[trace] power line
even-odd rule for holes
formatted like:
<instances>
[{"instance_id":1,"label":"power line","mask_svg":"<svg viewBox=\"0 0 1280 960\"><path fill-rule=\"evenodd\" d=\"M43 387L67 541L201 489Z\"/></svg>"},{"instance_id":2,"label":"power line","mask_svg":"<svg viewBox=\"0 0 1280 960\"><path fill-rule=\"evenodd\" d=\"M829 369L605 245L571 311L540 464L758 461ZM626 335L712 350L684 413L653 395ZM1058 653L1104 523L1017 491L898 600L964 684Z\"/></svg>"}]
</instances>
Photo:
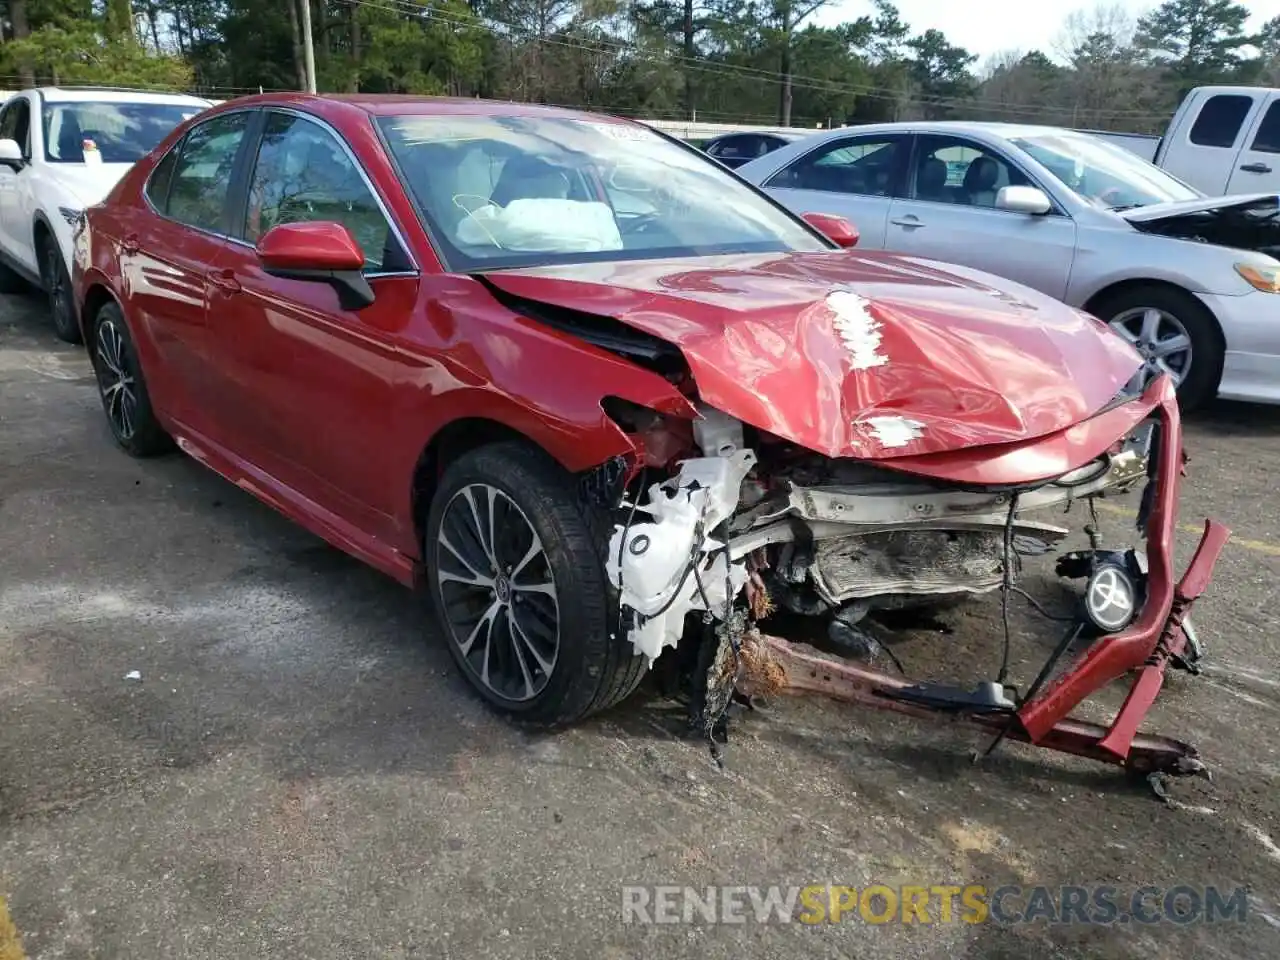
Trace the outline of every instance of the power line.
<instances>
[{"instance_id":1,"label":"power line","mask_svg":"<svg viewBox=\"0 0 1280 960\"><path fill-rule=\"evenodd\" d=\"M609 49L650 62L673 62L706 73L779 84L786 80L782 73L737 64L715 63L674 53L658 56L646 55L629 42L610 38L598 38L587 44L559 37L538 36L529 28L493 18L470 20L421 7L411 0L344 0L349 4L369 7L391 13L408 14L452 26L484 30L496 36L502 36L499 26L512 33L523 33L529 41L597 54ZM1034 106L1023 107L975 98L917 95L909 98L912 103L943 107L979 108L992 112L1018 117L1042 115L1050 111ZM903 99L899 94L885 87L851 83L837 83L803 75L791 75L792 87L827 93L840 93L893 102ZM1094 118L1141 120L1167 119L1169 114L1134 110L1092 111Z\"/></svg>"}]
</instances>

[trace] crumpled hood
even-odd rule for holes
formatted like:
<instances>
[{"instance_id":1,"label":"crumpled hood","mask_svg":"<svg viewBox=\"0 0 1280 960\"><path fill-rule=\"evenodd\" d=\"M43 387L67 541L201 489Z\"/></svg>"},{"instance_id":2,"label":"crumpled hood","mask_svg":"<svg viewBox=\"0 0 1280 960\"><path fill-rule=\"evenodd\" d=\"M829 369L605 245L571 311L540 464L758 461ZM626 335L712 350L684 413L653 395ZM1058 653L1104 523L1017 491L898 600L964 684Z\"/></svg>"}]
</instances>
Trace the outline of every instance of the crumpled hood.
<instances>
[{"instance_id":1,"label":"crumpled hood","mask_svg":"<svg viewBox=\"0 0 1280 960\"><path fill-rule=\"evenodd\" d=\"M115 185L131 168L132 164L122 163L113 163L90 166L82 163L48 164L49 176L76 199L83 208L101 202Z\"/></svg>"},{"instance_id":2,"label":"crumpled hood","mask_svg":"<svg viewBox=\"0 0 1280 960\"><path fill-rule=\"evenodd\" d=\"M1112 400L1141 364L1137 352L1095 319L1025 287L977 271L894 255L836 252L756 255L600 263L495 271L484 275L486 281L515 297L612 318L677 345L686 358L703 401L754 426L831 457L886 458L1022 440L1061 430L1091 415Z\"/></svg>"}]
</instances>

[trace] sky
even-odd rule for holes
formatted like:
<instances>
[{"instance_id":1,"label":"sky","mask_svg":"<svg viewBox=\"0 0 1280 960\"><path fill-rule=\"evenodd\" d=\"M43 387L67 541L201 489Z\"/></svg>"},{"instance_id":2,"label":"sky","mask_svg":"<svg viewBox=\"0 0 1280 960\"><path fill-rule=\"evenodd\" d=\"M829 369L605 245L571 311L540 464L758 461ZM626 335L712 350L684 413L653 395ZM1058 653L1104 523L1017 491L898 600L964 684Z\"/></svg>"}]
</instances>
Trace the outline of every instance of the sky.
<instances>
[{"instance_id":1,"label":"sky","mask_svg":"<svg viewBox=\"0 0 1280 960\"><path fill-rule=\"evenodd\" d=\"M942 30L951 42L980 55L979 65L990 55L1011 50L1028 51L1037 48L1051 55L1065 19L1073 10L1094 8L1097 4L1088 0L895 0L902 17L916 33L931 28ZM814 23L828 25L855 19L871 10L870 0L838 0L814 17ZM1253 15L1249 28L1255 28L1280 13L1280 0L1241 0ZM1138 16L1157 5L1158 0L1109 0Z\"/></svg>"}]
</instances>

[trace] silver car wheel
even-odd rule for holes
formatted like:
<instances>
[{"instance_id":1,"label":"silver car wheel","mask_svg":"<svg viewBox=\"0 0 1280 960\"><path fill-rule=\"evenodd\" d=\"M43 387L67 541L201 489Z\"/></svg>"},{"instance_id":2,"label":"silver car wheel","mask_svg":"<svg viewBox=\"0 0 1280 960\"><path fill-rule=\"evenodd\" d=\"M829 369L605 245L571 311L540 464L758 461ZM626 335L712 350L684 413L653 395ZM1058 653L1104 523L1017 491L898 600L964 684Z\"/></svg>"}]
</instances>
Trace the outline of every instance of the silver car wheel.
<instances>
[{"instance_id":1,"label":"silver car wheel","mask_svg":"<svg viewBox=\"0 0 1280 960\"><path fill-rule=\"evenodd\" d=\"M1136 307L1123 311L1110 320L1111 328L1130 343L1142 357L1143 365L1138 374L1144 384L1160 374L1168 374L1176 387L1181 385L1191 370L1193 352L1191 336L1182 322L1170 312L1153 307Z\"/></svg>"},{"instance_id":2,"label":"silver car wheel","mask_svg":"<svg viewBox=\"0 0 1280 960\"><path fill-rule=\"evenodd\" d=\"M560 646L558 597L550 562L541 540L527 516L506 493L490 485L476 482L459 490L445 506L436 545L436 576L452 641L475 678L498 697L517 702L531 700L544 690L555 668Z\"/></svg>"}]
</instances>

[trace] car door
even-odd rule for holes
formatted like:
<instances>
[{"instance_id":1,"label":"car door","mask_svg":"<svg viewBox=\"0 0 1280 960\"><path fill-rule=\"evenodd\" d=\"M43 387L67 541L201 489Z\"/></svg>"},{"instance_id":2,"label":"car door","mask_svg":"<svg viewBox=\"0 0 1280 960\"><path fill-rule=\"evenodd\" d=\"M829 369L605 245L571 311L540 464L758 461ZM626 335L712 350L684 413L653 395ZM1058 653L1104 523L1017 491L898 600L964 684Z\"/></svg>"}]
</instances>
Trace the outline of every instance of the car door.
<instances>
[{"instance_id":1,"label":"car door","mask_svg":"<svg viewBox=\"0 0 1280 960\"><path fill-rule=\"evenodd\" d=\"M1046 215L1031 215L995 207L1000 188L1011 185L1038 186L1014 162L998 150L961 136L919 135L917 139L904 197L892 201L888 219L886 249L976 268L1023 283L1059 299L1065 295L1076 248L1076 226L1069 216L1056 206Z\"/></svg>"},{"instance_id":2,"label":"car door","mask_svg":"<svg viewBox=\"0 0 1280 960\"><path fill-rule=\"evenodd\" d=\"M1171 174L1210 196L1220 196L1229 191L1237 172L1250 176L1249 171L1238 171L1238 158L1247 131L1252 128L1261 106L1260 98L1245 92L1212 94L1204 98L1191 122L1183 121L1168 135L1171 142L1163 149L1161 165ZM1245 190L1270 189L1265 185L1259 188L1250 187Z\"/></svg>"},{"instance_id":3,"label":"car door","mask_svg":"<svg viewBox=\"0 0 1280 960\"><path fill-rule=\"evenodd\" d=\"M209 310L211 367L218 378L217 403L230 428L252 448L252 459L283 483L359 528L393 536L391 516L397 493L390 485L391 434L396 424L392 390L406 372L396 339L416 310L420 278L403 238L358 160L336 131L317 119L293 111L268 111L257 151L243 186L237 234L241 240L220 267ZM253 245L275 225L311 221L336 221L346 226L361 245L376 302L358 311L342 308L335 288L323 282L274 277L265 272Z\"/></svg>"},{"instance_id":4,"label":"car door","mask_svg":"<svg viewBox=\"0 0 1280 960\"><path fill-rule=\"evenodd\" d=\"M886 241L886 227L891 200L901 185L910 143L910 135L871 135L843 137L827 141L793 160L768 178L762 185L774 198L796 213L828 213L843 216L852 222L860 234L859 248L883 249Z\"/></svg>"},{"instance_id":5,"label":"car door","mask_svg":"<svg viewBox=\"0 0 1280 960\"><path fill-rule=\"evenodd\" d=\"M1238 194L1277 191L1280 187L1280 93L1271 93L1266 96L1265 107L1257 123L1251 128L1246 128L1245 141L1230 172L1225 194Z\"/></svg>"},{"instance_id":6,"label":"car door","mask_svg":"<svg viewBox=\"0 0 1280 960\"><path fill-rule=\"evenodd\" d=\"M164 407L191 429L225 444L230 442L215 413L208 367L206 313L211 271L232 249L227 237L229 187L238 164L243 164L249 129L258 111L244 110L218 115L192 127L151 172L143 194L149 207L118 208L119 262L124 284L125 309L144 354L153 391L165 394Z\"/></svg>"},{"instance_id":7,"label":"car door","mask_svg":"<svg viewBox=\"0 0 1280 960\"><path fill-rule=\"evenodd\" d=\"M33 219L31 208L31 193L32 171L29 166L16 170L0 164L0 247L11 261L31 274L38 274L38 264L34 248ZM32 158L30 125L31 121L30 101L24 94L11 99L0 113L0 139L11 139L17 142L25 159L30 162Z\"/></svg>"}]
</instances>

